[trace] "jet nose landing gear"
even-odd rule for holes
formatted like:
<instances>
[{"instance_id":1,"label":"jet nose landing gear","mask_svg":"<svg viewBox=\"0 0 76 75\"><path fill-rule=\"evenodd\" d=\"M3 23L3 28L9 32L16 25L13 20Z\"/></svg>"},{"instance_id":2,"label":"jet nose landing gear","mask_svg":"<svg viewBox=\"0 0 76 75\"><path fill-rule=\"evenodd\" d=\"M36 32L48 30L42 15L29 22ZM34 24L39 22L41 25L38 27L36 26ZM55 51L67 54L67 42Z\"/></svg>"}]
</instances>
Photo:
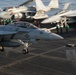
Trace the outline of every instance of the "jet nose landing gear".
<instances>
[{"instance_id":1,"label":"jet nose landing gear","mask_svg":"<svg viewBox=\"0 0 76 75\"><path fill-rule=\"evenodd\" d=\"M29 50L27 49L23 49L22 52L24 54L28 54L29 52Z\"/></svg>"},{"instance_id":2,"label":"jet nose landing gear","mask_svg":"<svg viewBox=\"0 0 76 75\"><path fill-rule=\"evenodd\" d=\"M20 40L19 41L23 47L22 53L24 54L28 54L29 52L28 48L29 46L28 40L27 42L22 42L24 41Z\"/></svg>"}]
</instances>

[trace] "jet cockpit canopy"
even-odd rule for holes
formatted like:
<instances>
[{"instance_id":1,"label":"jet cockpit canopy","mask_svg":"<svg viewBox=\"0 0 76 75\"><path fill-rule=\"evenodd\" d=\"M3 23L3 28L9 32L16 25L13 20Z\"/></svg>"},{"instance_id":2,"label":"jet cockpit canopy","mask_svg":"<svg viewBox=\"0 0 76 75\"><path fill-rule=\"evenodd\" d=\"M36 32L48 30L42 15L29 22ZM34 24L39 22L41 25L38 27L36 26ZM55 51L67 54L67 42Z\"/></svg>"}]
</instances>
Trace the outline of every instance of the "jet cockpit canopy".
<instances>
[{"instance_id":1,"label":"jet cockpit canopy","mask_svg":"<svg viewBox=\"0 0 76 75\"><path fill-rule=\"evenodd\" d=\"M27 22L18 21L20 22L15 22L10 25L12 25L23 28L35 29L39 28L37 27L31 23Z\"/></svg>"}]
</instances>

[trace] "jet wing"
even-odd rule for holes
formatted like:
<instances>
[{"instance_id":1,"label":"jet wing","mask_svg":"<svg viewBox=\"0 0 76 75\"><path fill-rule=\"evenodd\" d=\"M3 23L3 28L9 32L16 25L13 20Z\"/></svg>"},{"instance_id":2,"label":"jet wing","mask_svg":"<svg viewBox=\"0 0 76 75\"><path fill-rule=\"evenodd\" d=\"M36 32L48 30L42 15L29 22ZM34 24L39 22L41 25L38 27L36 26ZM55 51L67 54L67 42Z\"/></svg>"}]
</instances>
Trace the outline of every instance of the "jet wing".
<instances>
[{"instance_id":1,"label":"jet wing","mask_svg":"<svg viewBox=\"0 0 76 75\"><path fill-rule=\"evenodd\" d=\"M12 34L16 34L18 32L14 32L12 31L13 32L7 31L0 31L0 35L7 35Z\"/></svg>"},{"instance_id":2,"label":"jet wing","mask_svg":"<svg viewBox=\"0 0 76 75\"><path fill-rule=\"evenodd\" d=\"M26 5L24 6L26 6L32 3L34 0L27 0L27 1L19 5L20 6Z\"/></svg>"},{"instance_id":3,"label":"jet wing","mask_svg":"<svg viewBox=\"0 0 76 75\"><path fill-rule=\"evenodd\" d=\"M65 17L76 17L76 14L70 14L72 15L68 15Z\"/></svg>"},{"instance_id":4,"label":"jet wing","mask_svg":"<svg viewBox=\"0 0 76 75\"><path fill-rule=\"evenodd\" d=\"M32 14L32 12L36 13L36 11L24 11L27 12L31 12Z\"/></svg>"}]
</instances>

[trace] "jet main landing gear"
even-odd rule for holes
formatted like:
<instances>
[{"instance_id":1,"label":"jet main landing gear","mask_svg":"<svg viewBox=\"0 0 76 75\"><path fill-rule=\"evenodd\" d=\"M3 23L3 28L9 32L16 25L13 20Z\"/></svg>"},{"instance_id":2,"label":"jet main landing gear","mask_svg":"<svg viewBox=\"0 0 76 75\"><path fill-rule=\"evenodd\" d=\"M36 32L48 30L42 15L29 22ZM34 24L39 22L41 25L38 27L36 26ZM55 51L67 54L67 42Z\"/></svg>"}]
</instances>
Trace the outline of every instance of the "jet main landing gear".
<instances>
[{"instance_id":1,"label":"jet main landing gear","mask_svg":"<svg viewBox=\"0 0 76 75\"><path fill-rule=\"evenodd\" d=\"M0 46L0 51L3 52L4 51L4 47L2 46Z\"/></svg>"}]
</instances>

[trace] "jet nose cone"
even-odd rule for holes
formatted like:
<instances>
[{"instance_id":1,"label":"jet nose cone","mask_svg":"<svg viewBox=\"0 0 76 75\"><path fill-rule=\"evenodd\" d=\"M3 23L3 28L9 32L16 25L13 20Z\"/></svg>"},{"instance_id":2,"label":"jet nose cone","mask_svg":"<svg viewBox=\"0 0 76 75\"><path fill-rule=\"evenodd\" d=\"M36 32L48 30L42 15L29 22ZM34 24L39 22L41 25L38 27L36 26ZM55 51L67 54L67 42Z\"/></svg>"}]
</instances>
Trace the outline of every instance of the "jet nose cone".
<instances>
[{"instance_id":1,"label":"jet nose cone","mask_svg":"<svg viewBox=\"0 0 76 75\"><path fill-rule=\"evenodd\" d=\"M53 39L65 39L63 37L57 34L53 33L51 33L50 37L51 35Z\"/></svg>"}]
</instances>

